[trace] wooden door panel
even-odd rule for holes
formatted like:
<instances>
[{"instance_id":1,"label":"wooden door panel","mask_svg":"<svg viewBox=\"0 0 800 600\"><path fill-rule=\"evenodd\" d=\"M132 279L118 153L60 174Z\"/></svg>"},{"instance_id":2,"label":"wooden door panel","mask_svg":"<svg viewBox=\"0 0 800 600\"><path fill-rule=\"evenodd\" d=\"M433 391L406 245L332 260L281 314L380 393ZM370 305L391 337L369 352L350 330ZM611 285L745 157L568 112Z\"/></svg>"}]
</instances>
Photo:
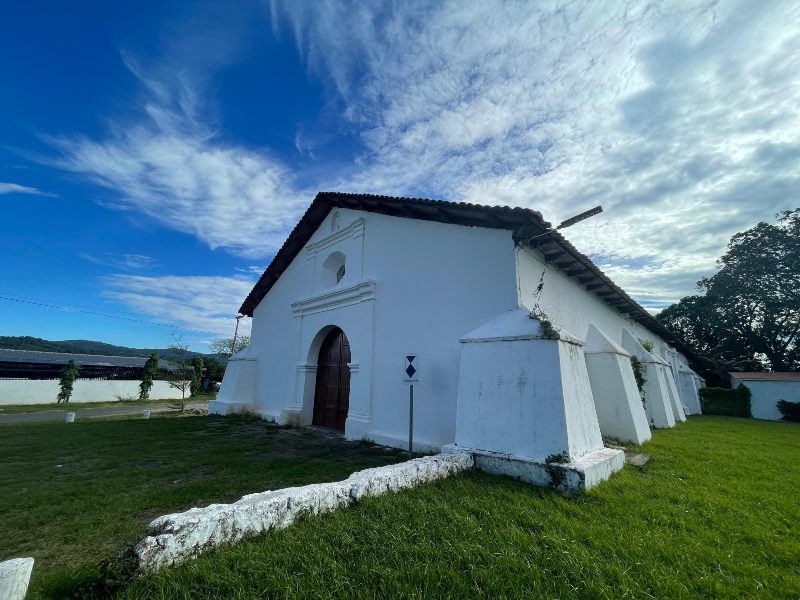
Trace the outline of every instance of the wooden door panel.
<instances>
[{"instance_id":1,"label":"wooden door panel","mask_svg":"<svg viewBox=\"0 0 800 600\"><path fill-rule=\"evenodd\" d=\"M349 404L350 373L347 365L351 360L349 343L342 330L336 329L329 333L325 339L320 349L318 363L312 424L344 430Z\"/></svg>"}]
</instances>

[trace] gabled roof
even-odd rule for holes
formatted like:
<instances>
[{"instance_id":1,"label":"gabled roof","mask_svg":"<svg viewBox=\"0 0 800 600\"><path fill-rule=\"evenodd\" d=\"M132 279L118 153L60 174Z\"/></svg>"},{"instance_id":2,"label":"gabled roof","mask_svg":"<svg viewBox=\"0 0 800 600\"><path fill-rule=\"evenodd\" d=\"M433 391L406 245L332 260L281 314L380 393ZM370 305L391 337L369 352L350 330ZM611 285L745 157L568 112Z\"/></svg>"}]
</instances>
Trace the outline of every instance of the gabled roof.
<instances>
[{"instance_id":1,"label":"gabled roof","mask_svg":"<svg viewBox=\"0 0 800 600\"><path fill-rule=\"evenodd\" d=\"M596 295L618 312L638 322L671 343L685 354L694 356L692 350L665 328L649 313L631 298L596 266L589 258L581 253L546 221L538 211L517 207L491 206L449 201L334 192L319 192L240 308L240 313L249 316L312 236L333 208L342 208L458 225L510 230L516 242L523 243L542 252L546 261L552 264ZM547 232L546 236L530 239Z\"/></svg>"},{"instance_id":2,"label":"gabled roof","mask_svg":"<svg viewBox=\"0 0 800 600\"><path fill-rule=\"evenodd\" d=\"M740 381L793 381L800 382L800 372L730 372L729 374L734 378Z\"/></svg>"}]
</instances>

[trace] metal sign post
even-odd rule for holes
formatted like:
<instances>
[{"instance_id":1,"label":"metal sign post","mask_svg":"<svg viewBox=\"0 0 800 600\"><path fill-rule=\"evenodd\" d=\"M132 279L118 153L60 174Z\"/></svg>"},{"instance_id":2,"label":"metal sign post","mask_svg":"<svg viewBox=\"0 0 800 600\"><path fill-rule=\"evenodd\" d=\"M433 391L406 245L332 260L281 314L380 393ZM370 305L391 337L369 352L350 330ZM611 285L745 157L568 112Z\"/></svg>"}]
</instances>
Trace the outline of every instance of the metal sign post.
<instances>
[{"instance_id":1,"label":"metal sign post","mask_svg":"<svg viewBox=\"0 0 800 600\"><path fill-rule=\"evenodd\" d=\"M404 362L403 377L405 382L409 384L409 432L408 449L409 457L413 456L413 422L414 400L414 383L419 380L419 355L416 353L406 353L404 356Z\"/></svg>"},{"instance_id":2,"label":"metal sign post","mask_svg":"<svg viewBox=\"0 0 800 600\"><path fill-rule=\"evenodd\" d=\"M409 457L413 456L413 404L414 400L413 399L414 395L413 394L414 388L413 384L409 384L409 438L408 447Z\"/></svg>"}]
</instances>

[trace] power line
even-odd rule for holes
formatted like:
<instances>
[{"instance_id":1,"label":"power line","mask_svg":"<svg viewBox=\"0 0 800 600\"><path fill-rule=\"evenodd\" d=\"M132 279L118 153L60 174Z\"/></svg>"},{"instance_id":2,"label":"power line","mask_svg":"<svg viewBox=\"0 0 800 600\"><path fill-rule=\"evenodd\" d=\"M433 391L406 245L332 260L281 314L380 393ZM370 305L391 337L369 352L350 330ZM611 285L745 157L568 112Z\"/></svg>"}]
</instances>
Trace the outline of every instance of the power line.
<instances>
[{"instance_id":1,"label":"power line","mask_svg":"<svg viewBox=\"0 0 800 600\"><path fill-rule=\"evenodd\" d=\"M70 311L74 309L85 309L86 311L93 312L101 311L106 316L113 316L117 315L132 318L139 318L130 312L95 307L82 304L78 304L63 302L52 302L52 304L63 310ZM20 302L27 301L36 304L47 304L47 302L37 298L26 296L21 296L17 295L13 299Z\"/></svg>"},{"instance_id":2,"label":"power line","mask_svg":"<svg viewBox=\"0 0 800 600\"><path fill-rule=\"evenodd\" d=\"M176 330L207 334L219 336L224 336L228 334L177 326L173 324L154 322L136 318L123 316L106 314L65 305L61 306L28 299L19 298L4 296L0 296L0 300L10 301L27 304L69 312L74 312L107 318L122 320L138 323L171 328Z\"/></svg>"}]
</instances>

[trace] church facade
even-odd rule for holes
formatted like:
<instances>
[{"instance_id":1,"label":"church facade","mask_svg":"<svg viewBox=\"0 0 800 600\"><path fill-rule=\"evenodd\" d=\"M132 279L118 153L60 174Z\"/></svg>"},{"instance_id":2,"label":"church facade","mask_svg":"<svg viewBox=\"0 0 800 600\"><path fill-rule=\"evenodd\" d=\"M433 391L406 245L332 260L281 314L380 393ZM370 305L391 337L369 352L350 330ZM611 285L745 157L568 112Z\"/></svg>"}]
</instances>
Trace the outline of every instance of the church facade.
<instances>
[{"instance_id":1,"label":"church facade","mask_svg":"<svg viewBox=\"0 0 800 600\"><path fill-rule=\"evenodd\" d=\"M220 414L254 412L282 424L315 425L343 430L345 436L403 448L409 441L409 396L405 356L415 356L413 437L415 449L467 448L543 462L547 456L564 454L571 462L603 448L601 434L638 442L649 440L651 427L669 427L698 410L696 376L688 366L688 350L545 221L539 213L526 209L354 194L319 193L239 310L253 318L251 344L231 359L217 400L211 403L209 411ZM630 356L644 372L645 383L641 392L637 387ZM521 442L512 448L503 446L515 427Z\"/></svg>"}]
</instances>

